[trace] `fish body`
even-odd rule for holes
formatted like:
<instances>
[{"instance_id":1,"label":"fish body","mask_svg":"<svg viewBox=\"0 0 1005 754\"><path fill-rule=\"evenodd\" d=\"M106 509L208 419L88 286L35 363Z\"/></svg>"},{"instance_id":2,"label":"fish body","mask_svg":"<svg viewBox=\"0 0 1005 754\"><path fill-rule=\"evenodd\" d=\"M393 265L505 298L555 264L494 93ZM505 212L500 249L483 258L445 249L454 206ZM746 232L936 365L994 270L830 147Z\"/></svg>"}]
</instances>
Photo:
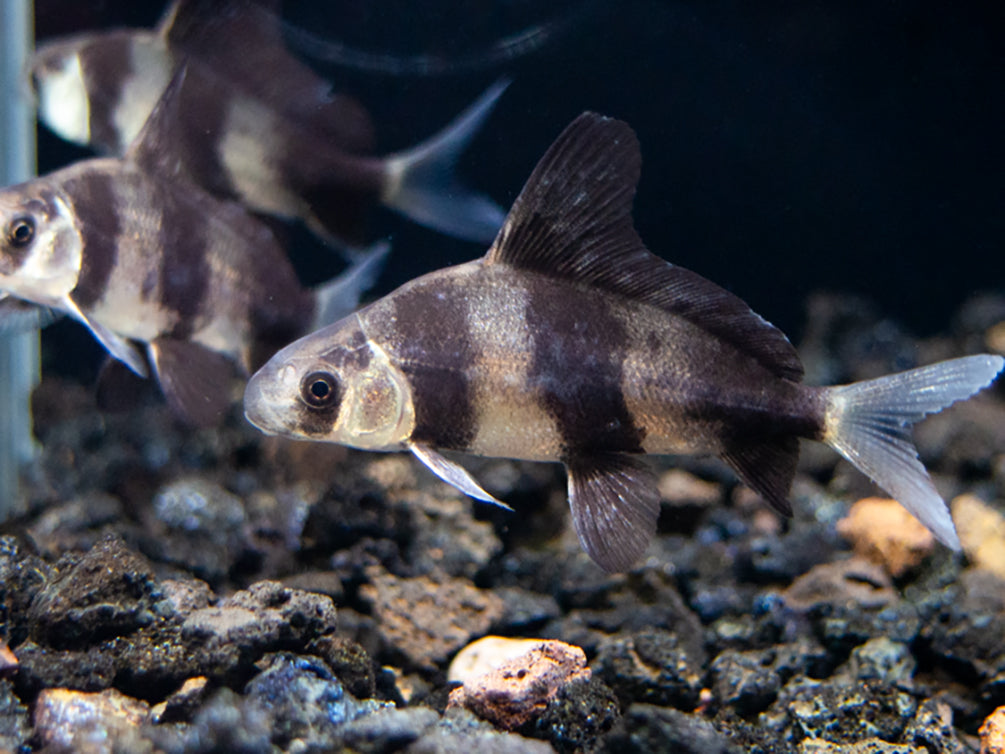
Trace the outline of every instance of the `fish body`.
<instances>
[{"instance_id":1,"label":"fish body","mask_svg":"<svg viewBox=\"0 0 1005 754\"><path fill-rule=\"evenodd\" d=\"M285 347L251 378L245 393L246 417L265 432L379 450L409 449L440 477L479 499L494 501L462 467L440 454L441 449L486 456L562 462L567 469L570 505L576 530L587 552L608 571L625 569L641 554L655 528L660 499L653 476L638 459L644 454L703 453L718 455L780 512L791 513L788 497L802 437L830 444L904 503L946 543L959 547L948 511L917 458L908 433L911 423L988 385L1005 364L999 356L973 356L846 387L804 386L797 352L781 332L753 313L740 299L694 273L651 255L634 231L630 212L641 161L635 135L624 123L585 113L558 138L535 169L485 258L422 276L343 320Z\"/></svg>"},{"instance_id":2,"label":"fish body","mask_svg":"<svg viewBox=\"0 0 1005 754\"><path fill-rule=\"evenodd\" d=\"M216 198L170 170L158 148L167 122L155 115L126 158L94 158L0 191L0 290L6 303L27 302L64 313L84 323L114 358L142 377L155 373L172 407L197 423L211 423L229 402L229 382L234 365L247 374L280 346L322 323L342 298L341 313L350 312L364 284L356 273L380 260L384 248L378 248L342 278L314 292L301 285L283 249L266 225L238 204Z\"/></svg>"},{"instance_id":3,"label":"fish body","mask_svg":"<svg viewBox=\"0 0 1005 754\"><path fill-rule=\"evenodd\" d=\"M41 45L31 66L42 121L65 139L114 155L125 154L179 67L186 67L172 149L194 181L217 195L234 199L261 213L303 220L324 237L353 245L361 234L366 209L381 202L419 222L453 235L487 242L495 236L504 214L490 199L460 186L453 176L453 166L502 93L506 83L494 85L442 132L412 149L390 155L372 157L373 127L366 109L350 97L332 92L330 85L286 49L280 32L278 4L236 0L177 0L156 30L116 30L81 35Z\"/></svg>"}]
</instances>

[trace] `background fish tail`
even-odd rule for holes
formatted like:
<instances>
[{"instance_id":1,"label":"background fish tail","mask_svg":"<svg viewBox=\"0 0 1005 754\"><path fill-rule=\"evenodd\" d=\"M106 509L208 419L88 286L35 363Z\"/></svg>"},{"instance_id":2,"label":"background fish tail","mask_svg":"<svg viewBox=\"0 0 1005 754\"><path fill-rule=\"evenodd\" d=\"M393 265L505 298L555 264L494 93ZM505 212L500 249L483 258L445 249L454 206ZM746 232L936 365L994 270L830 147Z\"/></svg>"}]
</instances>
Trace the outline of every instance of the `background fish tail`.
<instances>
[{"instance_id":1,"label":"background fish tail","mask_svg":"<svg viewBox=\"0 0 1005 754\"><path fill-rule=\"evenodd\" d=\"M951 360L884 377L829 389L827 395L826 426L824 440L898 501L931 530L940 541L954 549L960 549L960 544L949 511L920 460L910 434L912 425L927 415L940 411L955 402L969 397L990 384L1005 366L1005 358L989 355L978 355Z\"/></svg>"},{"instance_id":2,"label":"background fish tail","mask_svg":"<svg viewBox=\"0 0 1005 754\"><path fill-rule=\"evenodd\" d=\"M459 158L491 111L508 84L507 79L490 86L474 103L443 130L418 146L387 158L391 189L383 199L385 203L414 221L441 232L466 240L488 243L494 239L505 217L503 210L492 200L459 184L454 175L454 169Z\"/></svg>"}]
</instances>

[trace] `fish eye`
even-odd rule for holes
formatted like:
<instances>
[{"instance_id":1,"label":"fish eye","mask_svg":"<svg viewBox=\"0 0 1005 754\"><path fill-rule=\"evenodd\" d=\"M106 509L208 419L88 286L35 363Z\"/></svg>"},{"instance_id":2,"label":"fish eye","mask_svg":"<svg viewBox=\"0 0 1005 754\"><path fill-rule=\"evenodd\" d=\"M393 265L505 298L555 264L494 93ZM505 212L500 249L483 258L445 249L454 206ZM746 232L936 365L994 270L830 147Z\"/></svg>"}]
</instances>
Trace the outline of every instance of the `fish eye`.
<instances>
[{"instance_id":1,"label":"fish eye","mask_svg":"<svg viewBox=\"0 0 1005 754\"><path fill-rule=\"evenodd\" d=\"M301 386L301 397L310 406L316 408L328 407L339 400L339 384L337 378L329 372L318 371L308 374L303 380Z\"/></svg>"},{"instance_id":2,"label":"fish eye","mask_svg":"<svg viewBox=\"0 0 1005 754\"><path fill-rule=\"evenodd\" d=\"M35 224L33 218L26 216L20 216L13 219L10 223L7 230L7 239L9 244L13 247L18 248L22 248L28 245L33 241L35 234Z\"/></svg>"}]
</instances>

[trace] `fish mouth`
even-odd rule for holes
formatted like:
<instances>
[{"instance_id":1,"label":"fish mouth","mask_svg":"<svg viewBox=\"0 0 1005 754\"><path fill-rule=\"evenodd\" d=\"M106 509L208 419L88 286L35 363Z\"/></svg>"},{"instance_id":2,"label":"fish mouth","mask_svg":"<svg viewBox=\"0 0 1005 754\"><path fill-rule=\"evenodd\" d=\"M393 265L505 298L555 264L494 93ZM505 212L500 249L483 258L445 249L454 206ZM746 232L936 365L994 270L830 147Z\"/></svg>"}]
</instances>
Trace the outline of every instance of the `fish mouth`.
<instances>
[{"instance_id":1,"label":"fish mouth","mask_svg":"<svg viewBox=\"0 0 1005 754\"><path fill-rule=\"evenodd\" d=\"M260 373L256 373L249 381L245 389L244 398L244 416L254 426L266 435L275 436L287 433L287 429L280 413L276 411L275 402L270 397Z\"/></svg>"}]
</instances>

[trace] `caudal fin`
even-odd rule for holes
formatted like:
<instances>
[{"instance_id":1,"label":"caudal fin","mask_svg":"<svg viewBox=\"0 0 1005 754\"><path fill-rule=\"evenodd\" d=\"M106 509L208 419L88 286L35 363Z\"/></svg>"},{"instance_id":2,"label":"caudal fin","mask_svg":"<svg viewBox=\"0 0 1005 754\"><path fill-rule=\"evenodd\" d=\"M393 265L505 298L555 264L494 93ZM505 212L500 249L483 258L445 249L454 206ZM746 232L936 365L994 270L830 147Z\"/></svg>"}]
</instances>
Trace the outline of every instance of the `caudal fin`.
<instances>
[{"instance_id":1,"label":"caudal fin","mask_svg":"<svg viewBox=\"0 0 1005 754\"><path fill-rule=\"evenodd\" d=\"M383 202L419 224L461 239L489 243L494 239L505 217L504 211L492 200L461 185L454 175L454 169L459 158L510 82L504 79L491 86L470 106L442 131L415 147L387 158L389 177Z\"/></svg>"},{"instance_id":2,"label":"caudal fin","mask_svg":"<svg viewBox=\"0 0 1005 754\"><path fill-rule=\"evenodd\" d=\"M1005 366L1005 358L991 355L979 355L955 359L884 377L829 389L824 440L913 514L942 542L953 549L960 550L960 544L948 507L939 494L919 458L911 437L911 426L925 416L942 410L955 402L969 397L990 384Z\"/></svg>"},{"instance_id":3,"label":"caudal fin","mask_svg":"<svg viewBox=\"0 0 1005 754\"><path fill-rule=\"evenodd\" d=\"M374 285L382 270L384 262L390 249L390 242L380 241L361 251L355 252L353 261L342 274L315 289L317 301L315 318L312 327L312 331L327 326L352 313L358 306L363 293Z\"/></svg>"}]
</instances>

